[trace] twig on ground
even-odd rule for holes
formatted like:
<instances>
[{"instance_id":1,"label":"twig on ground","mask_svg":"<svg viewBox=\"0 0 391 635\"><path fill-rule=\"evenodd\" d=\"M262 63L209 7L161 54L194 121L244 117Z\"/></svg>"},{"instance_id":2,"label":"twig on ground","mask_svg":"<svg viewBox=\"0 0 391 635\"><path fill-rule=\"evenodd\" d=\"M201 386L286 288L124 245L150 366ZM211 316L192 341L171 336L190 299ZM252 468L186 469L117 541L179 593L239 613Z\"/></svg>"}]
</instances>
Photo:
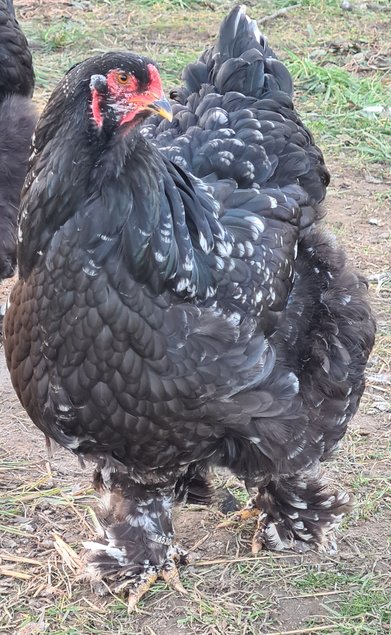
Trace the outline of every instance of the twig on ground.
<instances>
[{"instance_id":1,"label":"twig on ground","mask_svg":"<svg viewBox=\"0 0 391 635\"><path fill-rule=\"evenodd\" d=\"M271 556L270 554L264 556L250 557L242 557L231 559L227 559L223 558L212 560L203 560L195 561L191 566L208 566L218 564L233 564L239 562L248 562L250 561L255 562L260 561L271 558L273 559L296 558L301 554L294 553L292 554L287 554L275 555Z\"/></svg>"},{"instance_id":2,"label":"twig on ground","mask_svg":"<svg viewBox=\"0 0 391 635\"><path fill-rule=\"evenodd\" d=\"M325 631L334 628L338 628L339 624L329 624L327 625L317 626L286 631L278 631L266 633L265 635L302 635Z\"/></svg>"},{"instance_id":3,"label":"twig on ground","mask_svg":"<svg viewBox=\"0 0 391 635\"><path fill-rule=\"evenodd\" d=\"M292 596L279 596L278 600L294 600L298 599L311 598L327 596L343 594L347 593L351 593L351 589L342 590L340 589L330 591L319 591L321 592L303 594Z\"/></svg>"},{"instance_id":4,"label":"twig on ground","mask_svg":"<svg viewBox=\"0 0 391 635\"><path fill-rule=\"evenodd\" d=\"M301 5L297 4L296 5L292 5L278 10L257 20L257 24L262 24L266 22L282 16L286 14L287 12L300 7L300 6Z\"/></svg>"},{"instance_id":5,"label":"twig on ground","mask_svg":"<svg viewBox=\"0 0 391 635\"><path fill-rule=\"evenodd\" d=\"M0 575L3 576L7 577L11 577L22 580L28 580L32 578L31 574L29 574L11 569L7 569L6 567L0 567Z\"/></svg>"},{"instance_id":6,"label":"twig on ground","mask_svg":"<svg viewBox=\"0 0 391 635\"><path fill-rule=\"evenodd\" d=\"M43 563L36 559L27 558L19 556L6 554L2 552L0 554L0 562L3 560L28 564L34 564L32 565L43 567L44 565Z\"/></svg>"},{"instance_id":7,"label":"twig on ground","mask_svg":"<svg viewBox=\"0 0 391 635\"><path fill-rule=\"evenodd\" d=\"M68 544L63 541L61 537L54 533L54 546L64 561L73 572L77 572L82 566L82 562L80 558L77 554Z\"/></svg>"},{"instance_id":8,"label":"twig on ground","mask_svg":"<svg viewBox=\"0 0 391 635\"><path fill-rule=\"evenodd\" d=\"M210 533L208 533L199 540L193 545L190 547L189 552L193 552L194 551L198 548L205 542L210 538Z\"/></svg>"}]
</instances>

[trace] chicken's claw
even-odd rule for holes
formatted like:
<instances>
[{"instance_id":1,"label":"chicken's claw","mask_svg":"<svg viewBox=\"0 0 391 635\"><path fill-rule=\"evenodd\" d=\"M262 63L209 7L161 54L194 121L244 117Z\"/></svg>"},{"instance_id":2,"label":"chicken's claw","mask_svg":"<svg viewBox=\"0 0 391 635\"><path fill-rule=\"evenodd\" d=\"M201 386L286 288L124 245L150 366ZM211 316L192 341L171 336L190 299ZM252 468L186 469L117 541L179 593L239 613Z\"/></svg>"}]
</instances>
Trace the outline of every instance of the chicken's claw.
<instances>
[{"instance_id":1,"label":"chicken's claw","mask_svg":"<svg viewBox=\"0 0 391 635\"><path fill-rule=\"evenodd\" d=\"M267 518L267 514L263 513L258 510L257 527L252 539L252 544L251 551L253 555L257 555L265 546L265 541L264 534L266 525L265 521Z\"/></svg>"},{"instance_id":2,"label":"chicken's claw","mask_svg":"<svg viewBox=\"0 0 391 635\"><path fill-rule=\"evenodd\" d=\"M256 518L257 524L256 529L252 541L252 554L257 555L263 548L265 544L264 534L265 526L265 519L267 518L267 514L260 510L256 503L255 499L250 499L244 508L234 514L226 520L218 524L216 528L221 528L245 522L252 518Z\"/></svg>"},{"instance_id":3,"label":"chicken's claw","mask_svg":"<svg viewBox=\"0 0 391 635\"><path fill-rule=\"evenodd\" d=\"M153 584L154 584L158 577L158 573L156 570L149 573L149 574L141 579L139 583L134 585L133 589L129 591L128 598L128 614L132 613L140 599L144 596Z\"/></svg>"},{"instance_id":4,"label":"chicken's claw","mask_svg":"<svg viewBox=\"0 0 391 635\"><path fill-rule=\"evenodd\" d=\"M117 583L112 589L115 593L123 592L128 593L128 614L132 613L135 609L139 601L148 591L158 579L162 579L174 590L182 594L187 594L186 590L181 583L176 563L186 564L187 552L175 545L170 548L167 558L160 567L151 565L145 569L142 573Z\"/></svg>"},{"instance_id":5,"label":"chicken's claw","mask_svg":"<svg viewBox=\"0 0 391 635\"><path fill-rule=\"evenodd\" d=\"M177 563L184 564L188 564L188 553L176 544L169 549L168 556L160 571L159 576L161 578L176 591L182 594L187 594L187 592L180 581L179 574L177 567Z\"/></svg>"},{"instance_id":6,"label":"chicken's claw","mask_svg":"<svg viewBox=\"0 0 391 635\"><path fill-rule=\"evenodd\" d=\"M178 592L182 594L187 594L187 592L180 580L179 573L174 560L171 560L171 562L166 562L164 566L159 575L171 588Z\"/></svg>"},{"instance_id":7,"label":"chicken's claw","mask_svg":"<svg viewBox=\"0 0 391 635\"><path fill-rule=\"evenodd\" d=\"M260 509L257 507L254 499L250 499L242 510L236 512L229 518L223 521L216 526L216 529L225 527L244 522L251 518L258 518L261 513Z\"/></svg>"},{"instance_id":8,"label":"chicken's claw","mask_svg":"<svg viewBox=\"0 0 391 635\"><path fill-rule=\"evenodd\" d=\"M128 596L128 613L133 612L139 601L158 579L162 579L174 590L182 594L188 594L180 581L177 564L185 564L189 563L188 552L177 545L170 545L163 555L160 564L146 558L141 566L131 562L130 556L127 563L121 565L118 561L118 552L122 557L125 546L121 550L108 544L86 541L83 546L90 551L90 555L87 559L86 573L95 587L98 580L103 580L108 591L115 594L124 594Z\"/></svg>"},{"instance_id":9,"label":"chicken's claw","mask_svg":"<svg viewBox=\"0 0 391 635\"><path fill-rule=\"evenodd\" d=\"M157 579L162 579L174 590L182 594L187 594L186 590L181 583L178 570L174 560L180 561L181 556L178 552L177 558L172 556L166 560L160 569L152 567L145 573L141 575L138 582L133 582L132 587L128 595L128 613L132 613L139 601L148 591Z\"/></svg>"}]
</instances>

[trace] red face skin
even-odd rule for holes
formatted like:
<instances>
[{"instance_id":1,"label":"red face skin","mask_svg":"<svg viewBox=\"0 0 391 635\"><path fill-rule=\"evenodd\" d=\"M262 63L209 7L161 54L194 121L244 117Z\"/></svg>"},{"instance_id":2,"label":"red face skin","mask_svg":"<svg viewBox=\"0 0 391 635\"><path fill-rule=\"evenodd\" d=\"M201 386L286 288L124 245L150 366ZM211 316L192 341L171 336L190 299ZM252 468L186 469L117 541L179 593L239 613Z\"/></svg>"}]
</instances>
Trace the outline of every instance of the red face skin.
<instances>
[{"instance_id":1,"label":"red face skin","mask_svg":"<svg viewBox=\"0 0 391 635\"><path fill-rule=\"evenodd\" d=\"M98 128L101 128L103 124L103 118L100 109L100 96L98 91L94 88L93 90L92 88L92 105L91 103L92 111L92 115L95 122Z\"/></svg>"},{"instance_id":2,"label":"red face skin","mask_svg":"<svg viewBox=\"0 0 391 635\"><path fill-rule=\"evenodd\" d=\"M138 80L132 75L118 69L110 71L106 77L108 91L112 108L117 112L119 124L131 123L134 118L140 113L150 109L153 112L159 112L159 110L153 107L154 102L164 99L164 95L160 76L155 66L148 64L150 81L146 90L140 91ZM103 124L103 118L100 107L101 100L101 96L96 88L92 88L92 116L99 129ZM160 112L160 114L169 118L169 112Z\"/></svg>"}]
</instances>

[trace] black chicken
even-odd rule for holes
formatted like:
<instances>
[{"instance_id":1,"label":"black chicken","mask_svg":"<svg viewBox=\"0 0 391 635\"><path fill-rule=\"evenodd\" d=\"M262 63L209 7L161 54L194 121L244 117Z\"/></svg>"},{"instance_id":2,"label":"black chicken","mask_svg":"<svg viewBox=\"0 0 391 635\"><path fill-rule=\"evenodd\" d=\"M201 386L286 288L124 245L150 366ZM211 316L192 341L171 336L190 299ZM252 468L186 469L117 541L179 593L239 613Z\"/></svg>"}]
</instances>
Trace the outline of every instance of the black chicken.
<instances>
[{"instance_id":1,"label":"black chicken","mask_svg":"<svg viewBox=\"0 0 391 635\"><path fill-rule=\"evenodd\" d=\"M34 76L31 56L26 40L15 18L12 0L0 0L0 280L13 275L16 263L16 237L17 215L23 182L27 173L28 157L31 138L37 119L36 113L31 101L34 85Z\"/></svg>"},{"instance_id":2,"label":"black chicken","mask_svg":"<svg viewBox=\"0 0 391 635\"><path fill-rule=\"evenodd\" d=\"M282 549L330 542L334 527L350 507L348 494L326 489L318 464L332 453L357 408L364 386L363 371L373 343L374 329L364 279L347 268L344 255L316 226L329 177L320 151L292 107L290 75L239 6L223 22L217 44L184 70L185 87L173 95L172 111L164 97L158 71L153 61L127 52L102 54L73 67L55 90L37 126L20 212L19 281L15 284L6 318L5 349L13 384L31 419L46 435L96 465L94 485L103 494L102 541L90 543L89 570L129 590L131 607L159 574L181 588L174 562L184 554L173 545L172 505L175 499L206 485L209 465L226 466L258 492L247 509L258 517L254 548Z\"/></svg>"}]
</instances>

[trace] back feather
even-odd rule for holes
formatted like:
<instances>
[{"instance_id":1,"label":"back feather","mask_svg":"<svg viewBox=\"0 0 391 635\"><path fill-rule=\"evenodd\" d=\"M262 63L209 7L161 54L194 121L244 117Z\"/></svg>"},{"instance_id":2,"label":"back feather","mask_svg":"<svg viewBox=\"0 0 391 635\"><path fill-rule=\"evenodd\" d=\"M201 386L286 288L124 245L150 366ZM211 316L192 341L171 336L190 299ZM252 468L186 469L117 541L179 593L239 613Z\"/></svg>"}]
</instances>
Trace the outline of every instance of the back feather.
<instances>
[{"instance_id":1,"label":"back feather","mask_svg":"<svg viewBox=\"0 0 391 635\"><path fill-rule=\"evenodd\" d=\"M303 190L300 225L303 231L324 215L319 204L324 198L329 176L320 150L314 144L311 134L302 123L292 104L292 81L288 70L276 57L264 36L260 34L255 22L247 17L241 6L234 9L222 23L218 40L215 46L205 51L197 62L186 67L183 73L184 87L172 92L174 116L172 124L151 116L143 130L143 134L157 145L163 154L174 163L212 186L221 180L234 180L239 188L277 188L299 184Z\"/></svg>"}]
</instances>

